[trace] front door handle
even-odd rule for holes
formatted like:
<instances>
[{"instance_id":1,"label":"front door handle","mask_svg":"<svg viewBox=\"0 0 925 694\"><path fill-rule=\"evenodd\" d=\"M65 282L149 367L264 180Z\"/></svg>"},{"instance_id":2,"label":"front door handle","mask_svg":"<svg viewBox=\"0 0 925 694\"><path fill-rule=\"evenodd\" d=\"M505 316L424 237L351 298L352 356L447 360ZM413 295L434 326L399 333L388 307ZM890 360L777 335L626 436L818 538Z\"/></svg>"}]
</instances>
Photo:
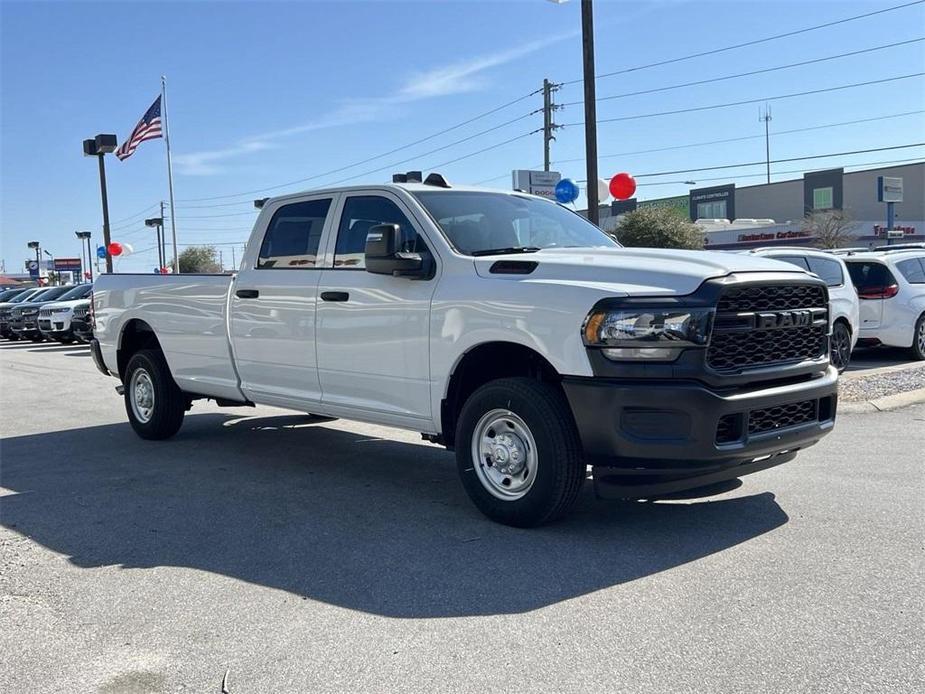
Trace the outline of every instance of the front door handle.
<instances>
[{"instance_id":1,"label":"front door handle","mask_svg":"<svg viewBox=\"0 0 925 694\"><path fill-rule=\"evenodd\" d=\"M240 289L236 291L236 297L244 299L251 299L259 297L259 290L253 289Z\"/></svg>"},{"instance_id":2,"label":"front door handle","mask_svg":"<svg viewBox=\"0 0 925 694\"><path fill-rule=\"evenodd\" d=\"M336 291L326 291L321 293L321 299L324 301L341 302L345 302L349 300L349 296L348 292Z\"/></svg>"}]
</instances>

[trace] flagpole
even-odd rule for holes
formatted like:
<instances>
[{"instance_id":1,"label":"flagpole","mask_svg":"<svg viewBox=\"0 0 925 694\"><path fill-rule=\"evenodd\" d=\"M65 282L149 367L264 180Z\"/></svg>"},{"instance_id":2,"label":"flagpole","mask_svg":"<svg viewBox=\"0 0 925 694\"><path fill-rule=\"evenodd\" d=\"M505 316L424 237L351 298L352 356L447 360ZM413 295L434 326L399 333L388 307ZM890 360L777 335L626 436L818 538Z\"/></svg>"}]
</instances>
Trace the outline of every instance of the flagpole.
<instances>
[{"instance_id":1,"label":"flagpole","mask_svg":"<svg viewBox=\"0 0 925 694\"><path fill-rule=\"evenodd\" d=\"M179 270L176 229L175 219L176 209L174 201L171 155L169 134L166 89L166 77L161 75L162 93L162 101L164 132L164 138L166 146L168 175L169 193L170 202L172 241L174 256L173 265L174 273L179 274Z\"/></svg>"}]
</instances>

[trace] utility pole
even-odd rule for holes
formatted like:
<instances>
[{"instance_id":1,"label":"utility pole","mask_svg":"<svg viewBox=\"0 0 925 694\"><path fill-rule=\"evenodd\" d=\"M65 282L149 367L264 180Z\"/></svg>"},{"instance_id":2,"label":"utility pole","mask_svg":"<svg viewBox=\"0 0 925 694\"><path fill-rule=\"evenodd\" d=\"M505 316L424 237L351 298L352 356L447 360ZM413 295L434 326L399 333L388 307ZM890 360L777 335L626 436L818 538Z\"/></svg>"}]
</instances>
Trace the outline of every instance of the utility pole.
<instances>
[{"instance_id":1,"label":"utility pole","mask_svg":"<svg viewBox=\"0 0 925 694\"><path fill-rule=\"evenodd\" d=\"M160 213L161 223L157 230L158 234L159 253L160 263L159 267L161 268L166 267L167 262L166 251L166 236L163 223L165 203L164 201L160 201Z\"/></svg>"},{"instance_id":2,"label":"utility pole","mask_svg":"<svg viewBox=\"0 0 925 694\"><path fill-rule=\"evenodd\" d=\"M763 111L760 111L759 116L759 122L763 121L765 125L766 145L766 159L767 183L770 184L770 163L769 140L769 123L772 119L771 110L770 105L766 104Z\"/></svg>"},{"instance_id":3,"label":"utility pole","mask_svg":"<svg viewBox=\"0 0 925 694\"><path fill-rule=\"evenodd\" d=\"M596 113L595 63L594 54L593 11L592 0L581 0L583 61L585 141L586 157L586 194L588 205L588 219L594 224L599 224L599 204L597 183L598 179L597 153Z\"/></svg>"},{"instance_id":4,"label":"utility pole","mask_svg":"<svg viewBox=\"0 0 925 694\"><path fill-rule=\"evenodd\" d=\"M233 245L231 249L232 257L232 271L236 270L237 267L235 259L235 248Z\"/></svg>"},{"instance_id":5,"label":"utility pole","mask_svg":"<svg viewBox=\"0 0 925 694\"><path fill-rule=\"evenodd\" d=\"M560 85L549 81L548 79L544 79L543 86L543 113L544 117L543 128L544 150L544 171L550 171L550 144L555 138L553 132L560 127L553 122L553 112L558 108L553 102L552 96L555 91L558 91Z\"/></svg>"},{"instance_id":6,"label":"utility pole","mask_svg":"<svg viewBox=\"0 0 925 694\"><path fill-rule=\"evenodd\" d=\"M224 272L223 251L219 249L219 256L220 262L221 272Z\"/></svg>"}]
</instances>

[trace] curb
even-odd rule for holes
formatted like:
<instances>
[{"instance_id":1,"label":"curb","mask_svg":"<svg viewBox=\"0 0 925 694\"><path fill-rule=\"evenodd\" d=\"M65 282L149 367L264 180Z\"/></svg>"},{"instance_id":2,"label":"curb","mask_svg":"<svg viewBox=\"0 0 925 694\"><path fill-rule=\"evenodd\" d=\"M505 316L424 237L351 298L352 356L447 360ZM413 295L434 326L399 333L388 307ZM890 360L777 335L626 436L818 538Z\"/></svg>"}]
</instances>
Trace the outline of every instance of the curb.
<instances>
[{"instance_id":1,"label":"curb","mask_svg":"<svg viewBox=\"0 0 925 694\"><path fill-rule=\"evenodd\" d=\"M925 403L925 387L882 397L873 400L850 402L838 402L838 413L868 413L888 411L920 403Z\"/></svg>"},{"instance_id":2,"label":"curb","mask_svg":"<svg viewBox=\"0 0 925 694\"><path fill-rule=\"evenodd\" d=\"M852 380L905 371L925 368L925 363L921 362L910 362L912 363L897 364L889 366L877 367L852 371L847 371L839 374L839 380Z\"/></svg>"}]
</instances>

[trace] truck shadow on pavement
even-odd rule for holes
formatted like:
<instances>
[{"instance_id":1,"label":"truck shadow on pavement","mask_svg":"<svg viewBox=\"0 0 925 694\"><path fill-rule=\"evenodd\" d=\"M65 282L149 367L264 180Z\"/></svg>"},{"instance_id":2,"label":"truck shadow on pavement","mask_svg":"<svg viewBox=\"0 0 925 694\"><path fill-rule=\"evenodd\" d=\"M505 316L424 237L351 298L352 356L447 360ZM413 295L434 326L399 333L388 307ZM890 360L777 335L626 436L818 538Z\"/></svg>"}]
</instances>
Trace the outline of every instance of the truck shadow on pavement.
<instances>
[{"instance_id":1,"label":"truck shadow on pavement","mask_svg":"<svg viewBox=\"0 0 925 694\"><path fill-rule=\"evenodd\" d=\"M164 442L141 442L125 423L9 438L3 441L1 485L11 491L0 499L0 524L66 556L79 568L118 565L130 569L175 565L215 573L351 609L397 618L427 618L519 613L655 574L727 549L783 525L789 519L770 493L685 503L619 503L595 501L589 483L572 516L560 523L529 531L509 528L486 521L470 504L457 479L453 456L438 447L360 436L300 415L254 418L215 414L189 415L177 438Z\"/></svg>"}]
</instances>

